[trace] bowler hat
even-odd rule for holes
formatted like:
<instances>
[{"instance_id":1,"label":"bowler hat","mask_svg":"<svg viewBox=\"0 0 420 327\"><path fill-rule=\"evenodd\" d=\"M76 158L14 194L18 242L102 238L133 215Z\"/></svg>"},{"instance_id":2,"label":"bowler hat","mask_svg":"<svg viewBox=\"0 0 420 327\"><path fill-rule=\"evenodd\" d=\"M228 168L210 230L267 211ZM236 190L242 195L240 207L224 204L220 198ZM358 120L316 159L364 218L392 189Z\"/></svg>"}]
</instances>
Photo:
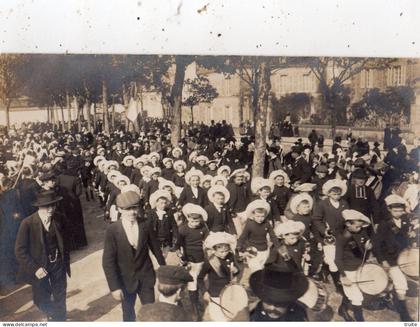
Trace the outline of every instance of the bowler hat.
<instances>
[{"instance_id":1,"label":"bowler hat","mask_svg":"<svg viewBox=\"0 0 420 327\"><path fill-rule=\"evenodd\" d=\"M33 206L37 207L41 207L50 205L58 202L62 200L63 199L61 196L57 196L57 195L54 191L50 190L46 191L43 191L37 194L35 201L33 202Z\"/></svg>"},{"instance_id":2,"label":"bowler hat","mask_svg":"<svg viewBox=\"0 0 420 327\"><path fill-rule=\"evenodd\" d=\"M298 272L282 271L275 268L274 265L270 265L261 270L254 272L250 277L250 287L256 296L264 302L274 305L281 305L287 303L294 302L300 298L307 290L309 286L309 283L307 279L302 273Z\"/></svg>"},{"instance_id":3,"label":"bowler hat","mask_svg":"<svg viewBox=\"0 0 420 327\"><path fill-rule=\"evenodd\" d=\"M160 283L172 285L185 284L193 281L193 278L184 267L176 266L167 265L163 266L160 266L157 270L157 276L158 280Z\"/></svg>"}]
</instances>

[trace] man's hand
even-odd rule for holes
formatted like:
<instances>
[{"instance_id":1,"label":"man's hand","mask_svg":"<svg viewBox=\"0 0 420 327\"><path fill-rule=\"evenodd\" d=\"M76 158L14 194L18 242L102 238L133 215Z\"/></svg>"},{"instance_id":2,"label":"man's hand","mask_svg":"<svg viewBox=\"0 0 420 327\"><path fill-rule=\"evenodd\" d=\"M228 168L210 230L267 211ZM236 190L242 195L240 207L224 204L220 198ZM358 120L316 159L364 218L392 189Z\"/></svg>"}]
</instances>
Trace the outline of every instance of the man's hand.
<instances>
[{"instance_id":1,"label":"man's hand","mask_svg":"<svg viewBox=\"0 0 420 327\"><path fill-rule=\"evenodd\" d=\"M346 276L342 276L344 277L341 277L341 281L343 286L350 287L352 285L352 281L348 278Z\"/></svg>"},{"instance_id":2,"label":"man's hand","mask_svg":"<svg viewBox=\"0 0 420 327\"><path fill-rule=\"evenodd\" d=\"M111 293L113 298L118 301L122 301L124 297L123 293L121 289L117 289L119 290L116 290Z\"/></svg>"},{"instance_id":3,"label":"man's hand","mask_svg":"<svg viewBox=\"0 0 420 327\"><path fill-rule=\"evenodd\" d=\"M47 272L44 268L39 268L35 273L35 274L38 279L41 279L47 276L48 273Z\"/></svg>"}]
</instances>

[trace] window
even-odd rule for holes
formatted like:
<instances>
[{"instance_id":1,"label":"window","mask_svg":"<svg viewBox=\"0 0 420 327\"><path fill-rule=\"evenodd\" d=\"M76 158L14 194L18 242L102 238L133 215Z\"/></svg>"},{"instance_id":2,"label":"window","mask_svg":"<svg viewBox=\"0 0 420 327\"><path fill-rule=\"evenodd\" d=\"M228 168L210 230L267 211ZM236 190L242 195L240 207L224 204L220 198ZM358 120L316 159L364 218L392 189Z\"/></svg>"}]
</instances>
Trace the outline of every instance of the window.
<instances>
[{"instance_id":1,"label":"window","mask_svg":"<svg viewBox=\"0 0 420 327\"><path fill-rule=\"evenodd\" d=\"M368 88L373 88L373 70L371 69L366 69L361 72L361 88L370 89Z\"/></svg>"},{"instance_id":2,"label":"window","mask_svg":"<svg viewBox=\"0 0 420 327\"><path fill-rule=\"evenodd\" d=\"M389 68L388 67L387 78L387 82L388 86L397 86L405 84L405 67L399 66L394 66Z\"/></svg>"}]
</instances>

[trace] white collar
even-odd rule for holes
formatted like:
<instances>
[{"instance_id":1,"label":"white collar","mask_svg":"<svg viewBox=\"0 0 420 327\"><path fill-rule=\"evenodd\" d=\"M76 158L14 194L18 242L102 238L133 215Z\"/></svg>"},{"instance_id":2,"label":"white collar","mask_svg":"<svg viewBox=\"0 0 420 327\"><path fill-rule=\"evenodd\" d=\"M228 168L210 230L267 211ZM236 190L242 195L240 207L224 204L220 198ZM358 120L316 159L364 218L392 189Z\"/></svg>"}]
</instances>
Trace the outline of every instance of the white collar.
<instances>
[{"instance_id":1,"label":"white collar","mask_svg":"<svg viewBox=\"0 0 420 327\"><path fill-rule=\"evenodd\" d=\"M159 302L166 303L170 304L177 305L177 303L168 298L167 298L161 294L159 296Z\"/></svg>"}]
</instances>

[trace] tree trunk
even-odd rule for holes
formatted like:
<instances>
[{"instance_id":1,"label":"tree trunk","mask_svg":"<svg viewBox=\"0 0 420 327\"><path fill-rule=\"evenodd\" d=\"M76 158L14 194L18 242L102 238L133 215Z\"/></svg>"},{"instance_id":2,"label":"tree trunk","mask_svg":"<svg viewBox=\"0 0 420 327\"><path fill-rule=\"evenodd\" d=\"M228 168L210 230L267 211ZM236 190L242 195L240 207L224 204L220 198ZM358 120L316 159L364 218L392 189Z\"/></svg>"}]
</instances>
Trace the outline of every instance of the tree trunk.
<instances>
[{"instance_id":1,"label":"tree trunk","mask_svg":"<svg viewBox=\"0 0 420 327\"><path fill-rule=\"evenodd\" d=\"M108 99L106 82L104 81L102 81L102 99L103 113L103 117L104 127L105 133L109 134L110 131L109 126L108 107Z\"/></svg>"},{"instance_id":2,"label":"tree trunk","mask_svg":"<svg viewBox=\"0 0 420 327\"><path fill-rule=\"evenodd\" d=\"M165 90L161 90L161 106L162 104L163 117L167 119L168 118L171 116L170 113L170 105L168 100L166 91Z\"/></svg>"},{"instance_id":3,"label":"tree trunk","mask_svg":"<svg viewBox=\"0 0 420 327\"><path fill-rule=\"evenodd\" d=\"M61 122L62 120L61 129L63 133L65 130L65 121L64 114L64 110L62 105L60 105L61 113Z\"/></svg>"},{"instance_id":4,"label":"tree trunk","mask_svg":"<svg viewBox=\"0 0 420 327\"><path fill-rule=\"evenodd\" d=\"M129 103L129 93L128 89L124 83L122 86L123 102L125 109L127 112L127 110ZM128 132L129 130L129 121L126 115L126 112L124 114L125 120L125 131Z\"/></svg>"},{"instance_id":5,"label":"tree trunk","mask_svg":"<svg viewBox=\"0 0 420 327\"><path fill-rule=\"evenodd\" d=\"M188 61L182 56L176 56L176 65L175 78L171 96L173 101L172 105L172 109L173 115L171 123L171 142L173 146L176 146L179 142L181 138L181 120L182 98L182 93L185 75L185 71L188 64Z\"/></svg>"},{"instance_id":6,"label":"tree trunk","mask_svg":"<svg viewBox=\"0 0 420 327\"><path fill-rule=\"evenodd\" d=\"M115 131L115 104L114 102L115 100L113 95L112 100L112 108L111 119L111 123L112 131Z\"/></svg>"},{"instance_id":7,"label":"tree trunk","mask_svg":"<svg viewBox=\"0 0 420 327\"><path fill-rule=\"evenodd\" d=\"M77 103L76 102L77 118L77 129L80 134L82 128L81 117L81 109Z\"/></svg>"},{"instance_id":8,"label":"tree trunk","mask_svg":"<svg viewBox=\"0 0 420 327\"><path fill-rule=\"evenodd\" d=\"M71 117L71 106L70 97L67 91L66 93L66 104L68 116L67 127L67 129L70 133L71 131L71 122L72 124Z\"/></svg>"},{"instance_id":9,"label":"tree trunk","mask_svg":"<svg viewBox=\"0 0 420 327\"><path fill-rule=\"evenodd\" d=\"M97 131L97 122L96 107L96 103L92 104L94 105L93 120L94 133L98 132Z\"/></svg>"},{"instance_id":10,"label":"tree trunk","mask_svg":"<svg viewBox=\"0 0 420 327\"><path fill-rule=\"evenodd\" d=\"M87 127L89 132L92 132L91 114L90 111L91 106L91 102L87 99L86 100L86 104L85 104L87 111L86 109L86 113Z\"/></svg>"},{"instance_id":11,"label":"tree trunk","mask_svg":"<svg viewBox=\"0 0 420 327\"><path fill-rule=\"evenodd\" d=\"M240 76L239 81L239 124L243 123L244 114L243 109L244 111L244 90L243 73L243 69L241 66L239 73Z\"/></svg>"},{"instance_id":12,"label":"tree trunk","mask_svg":"<svg viewBox=\"0 0 420 327\"><path fill-rule=\"evenodd\" d=\"M9 132L10 128L10 112L11 100L7 99L6 101L5 114L6 122L7 132Z\"/></svg>"},{"instance_id":13,"label":"tree trunk","mask_svg":"<svg viewBox=\"0 0 420 327\"><path fill-rule=\"evenodd\" d=\"M47 123L49 124L52 120L53 115L54 114L50 113L50 109L48 105L47 108Z\"/></svg>"},{"instance_id":14,"label":"tree trunk","mask_svg":"<svg viewBox=\"0 0 420 327\"><path fill-rule=\"evenodd\" d=\"M255 126L255 149L253 161L252 177L263 177L264 173L264 166L266 154L267 130L267 120L269 97L271 86L270 77L271 73L270 68L265 61L260 63L259 68L256 87L258 87L258 97L254 103L257 103L255 110L254 122Z\"/></svg>"},{"instance_id":15,"label":"tree trunk","mask_svg":"<svg viewBox=\"0 0 420 327\"><path fill-rule=\"evenodd\" d=\"M193 106L190 106L191 114L191 122L193 125L194 121L193 110Z\"/></svg>"}]
</instances>

